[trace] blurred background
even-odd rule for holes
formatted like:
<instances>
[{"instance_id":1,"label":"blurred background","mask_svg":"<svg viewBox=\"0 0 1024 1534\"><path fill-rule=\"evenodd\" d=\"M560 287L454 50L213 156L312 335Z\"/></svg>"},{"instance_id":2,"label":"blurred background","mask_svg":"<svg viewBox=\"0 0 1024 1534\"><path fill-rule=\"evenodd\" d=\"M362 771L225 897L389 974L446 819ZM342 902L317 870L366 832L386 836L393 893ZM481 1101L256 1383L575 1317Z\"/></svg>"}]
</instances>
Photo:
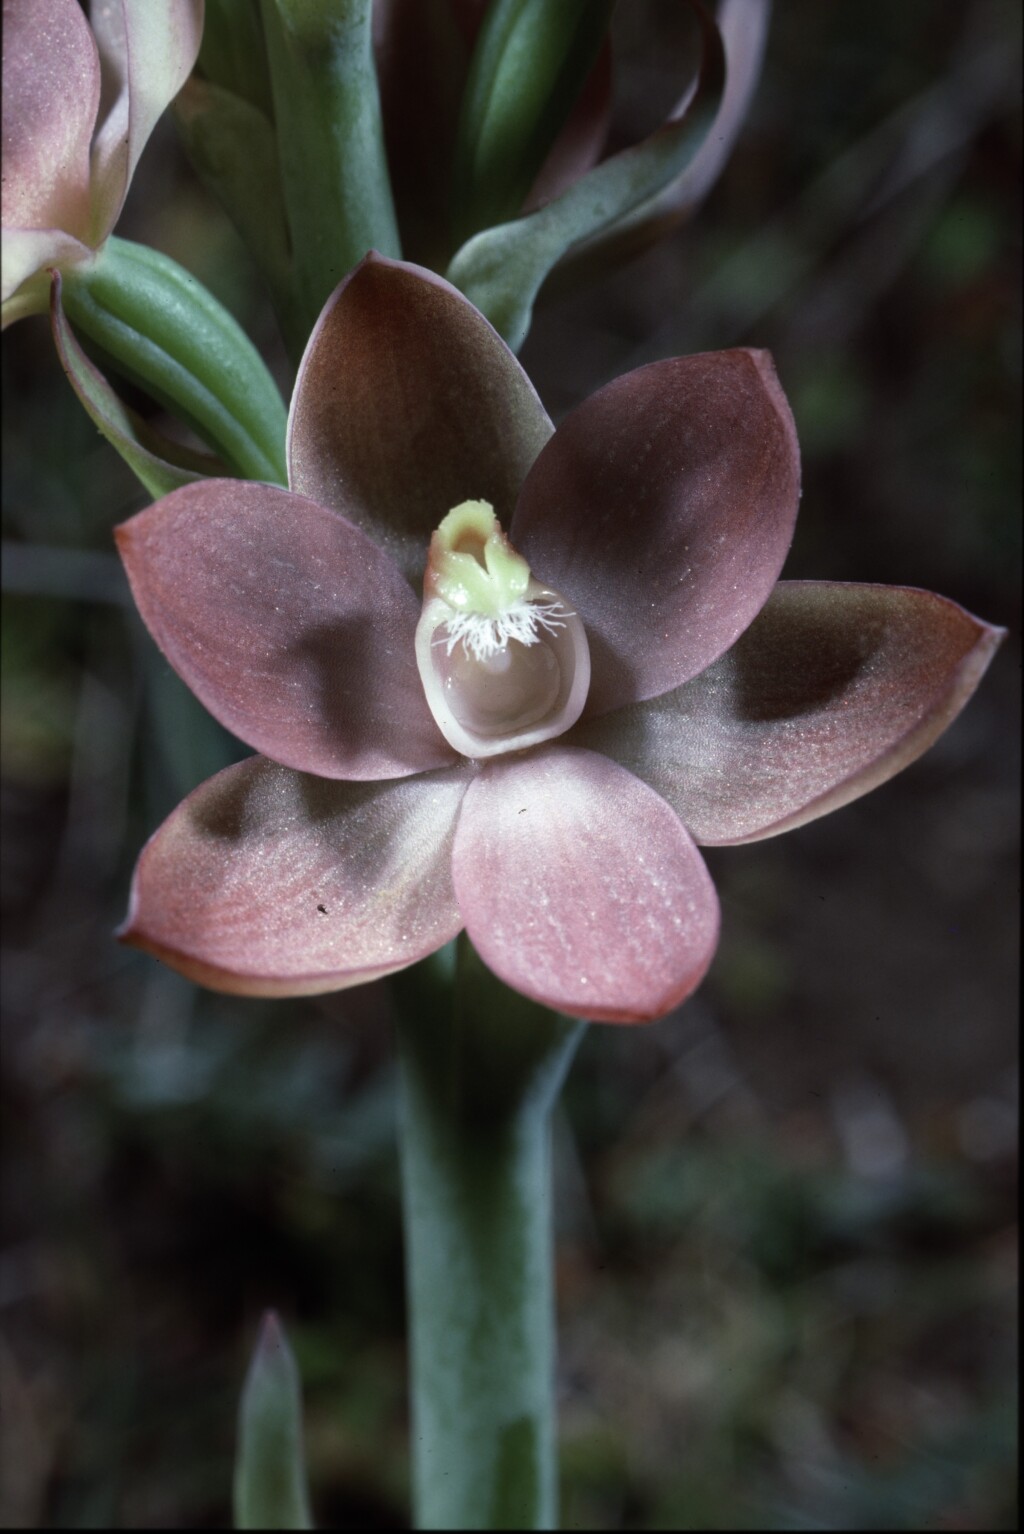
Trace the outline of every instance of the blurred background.
<instances>
[{"instance_id":1,"label":"blurred background","mask_svg":"<svg viewBox=\"0 0 1024 1534\"><path fill-rule=\"evenodd\" d=\"M707 855L722 896L723 942L706 984L679 1012L648 1028L591 1027L569 1079L555 1133L564 1527L568 1528L999 1529L1016 1527L1016 978L1020 616L1020 6L1016 0L799 0L777 6L760 90L728 170L689 226L610 279L543 306L522 358L555 420L608 379L651 359L740 343L770 347L796 415L806 465L802 514L787 574L934 588L1011 631L973 703L927 757L872 796L784 838ZM146 497L77 407L40 318L5 334L3 694L4 1245L0 1265L0 1387L5 1405L0 1482L3 1526L202 1528L227 1524L237 1395L262 1307L280 1308L304 1373L313 1504L321 1526L408 1527L405 1325L389 1003L385 985L304 1002L241 1002L204 993L112 940L140 844L190 788L241 753L168 670L131 609L110 531ZM288 382L283 353L258 279L225 217L196 185L167 124L146 153L120 233L154 244L190 267L239 317ZM633 3L620 16L614 148L643 136L678 94L691 43L678 6Z\"/></svg>"}]
</instances>

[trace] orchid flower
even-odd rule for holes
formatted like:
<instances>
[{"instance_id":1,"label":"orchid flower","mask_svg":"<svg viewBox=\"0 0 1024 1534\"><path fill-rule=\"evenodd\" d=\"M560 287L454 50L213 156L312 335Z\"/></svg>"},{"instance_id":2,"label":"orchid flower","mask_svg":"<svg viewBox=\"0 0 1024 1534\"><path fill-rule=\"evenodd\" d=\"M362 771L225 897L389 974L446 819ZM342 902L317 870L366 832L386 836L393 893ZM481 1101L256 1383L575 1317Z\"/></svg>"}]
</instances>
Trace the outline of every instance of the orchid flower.
<instances>
[{"instance_id":1,"label":"orchid flower","mask_svg":"<svg viewBox=\"0 0 1024 1534\"><path fill-rule=\"evenodd\" d=\"M173 442L129 410L81 348L76 331L105 353L112 366L190 424L216 452L215 464L257 478L283 478L284 405L266 366L235 320L192 275L160 252L112 237L134 171L155 123L184 82L196 59L203 27L203 0L103 0L91 8L91 29L77 0L5 0L3 74L2 324L50 308L54 340L66 375L89 415L153 495L193 479L212 462Z\"/></svg>"},{"instance_id":2,"label":"orchid flower","mask_svg":"<svg viewBox=\"0 0 1024 1534\"><path fill-rule=\"evenodd\" d=\"M186 79L196 59L202 34L203 0L105 0L92 6L90 26L77 0L4 0L3 77L2 324L47 309L51 270L64 271L90 261L116 225L140 156L155 124Z\"/></svg>"},{"instance_id":3,"label":"orchid flower","mask_svg":"<svg viewBox=\"0 0 1024 1534\"><path fill-rule=\"evenodd\" d=\"M697 987L716 949L719 906L698 846L754 841L806 822L879 785L929 746L970 697L1003 634L944 598L916 589L777 580L793 533L799 493L798 445L792 417L768 355L744 349L655 362L609 384L553 427L524 371L487 321L446 281L422 269L371 255L331 295L303 358L288 424L289 488L211 479L182 487L122 525L117 538L141 615L170 662L214 715L259 753L201 785L150 839L137 866L124 938L210 987L251 995L292 995L344 988L406 967L465 930L483 960L505 983L559 1012L608 1022L661 1017Z\"/></svg>"}]
</instances>

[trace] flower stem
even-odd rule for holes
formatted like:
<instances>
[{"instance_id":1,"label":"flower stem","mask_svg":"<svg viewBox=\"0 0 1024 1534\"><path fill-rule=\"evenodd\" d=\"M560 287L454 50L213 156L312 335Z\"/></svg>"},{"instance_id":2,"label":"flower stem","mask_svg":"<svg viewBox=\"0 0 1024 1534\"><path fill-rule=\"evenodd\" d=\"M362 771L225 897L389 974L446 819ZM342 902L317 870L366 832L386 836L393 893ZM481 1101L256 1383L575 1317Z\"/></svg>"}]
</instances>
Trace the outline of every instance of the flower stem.
<instances>
[{"instance_id":1,"label":"flower stem","mask_svg":"<svg viewBox=\"0 0 1024 1534\"><path fill-rule=\"evenodd\" d=\"M388 170L371 33L373 6L369 0L262 0L283 189L290 229L294 274L294 306L304 343L330 293L347 272L372 249L397 258L400 246Z\"/></svg>"},{"instance_id":2,"label":"flower stem","mask_svg":"<svg viewBox=\"0 0 1024 1534\"><path fill-rule=\"evenodd\" d=\"M399 989L400 1126L411 1347L414 1500L417 1527L458 1529L553 1528L556 1515L553 1282L550 1177L550 1113L585 1025L556 1015L510 991L487 971L463 937L459 942L454 988L421 969Z\"/></svg>"}]
</instances>

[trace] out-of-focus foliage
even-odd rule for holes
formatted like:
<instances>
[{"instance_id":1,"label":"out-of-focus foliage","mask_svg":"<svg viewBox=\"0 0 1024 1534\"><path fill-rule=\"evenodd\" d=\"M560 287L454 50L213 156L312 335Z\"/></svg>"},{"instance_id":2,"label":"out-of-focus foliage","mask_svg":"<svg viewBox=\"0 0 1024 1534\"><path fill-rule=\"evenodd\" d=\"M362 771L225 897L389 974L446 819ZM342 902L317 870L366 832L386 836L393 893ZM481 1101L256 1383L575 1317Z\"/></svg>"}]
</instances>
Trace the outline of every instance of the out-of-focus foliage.
<instances>
[{"instance_id":1,"label":"out-of-focus foliage","mask_svg":"<svg viewBox=\"0 0 1024 1534\"><path fill-rule=\"evenodd\" d=\"M695 222L609 282L542 304L522 359L556 417L611 377L658 355L742 343L770 346L793 403L805 455L804 505L788 574L923 585L951 596L1012 632L971 708L924 760L874 795L786 838L708 857L723 896L723 944L706 986L677 1016L646 1029L592 1028L571 1074L557 1136L563 1505L565 1527L1009 1528L1015 1525L1015 1011L1020 313L1018 7L1009 0L867 0L860 5L777 6L764 79L732 165ZM280 1309L304 1374L313 1505L320 1524L407 1527L404 1315L387 994L382 986L303 1003L245 1003L207 995L111 940L141 841L192 786L239 752L171 674L133 617L109 530L140 503L138 487L82 414L58 370L43 321L24 321L4 338L3 952L6 1243L0 1263L3 1520L11 1525L212 1527L228 1520L237 1396L263 1308ZM222 216L195 187L166 134L136 179L123 230L193 267L288 377L260 284ZM616 143L638 138L672 97L687 38L660 34L675 8L626 6Z\"/></svg>"}]
</instances>

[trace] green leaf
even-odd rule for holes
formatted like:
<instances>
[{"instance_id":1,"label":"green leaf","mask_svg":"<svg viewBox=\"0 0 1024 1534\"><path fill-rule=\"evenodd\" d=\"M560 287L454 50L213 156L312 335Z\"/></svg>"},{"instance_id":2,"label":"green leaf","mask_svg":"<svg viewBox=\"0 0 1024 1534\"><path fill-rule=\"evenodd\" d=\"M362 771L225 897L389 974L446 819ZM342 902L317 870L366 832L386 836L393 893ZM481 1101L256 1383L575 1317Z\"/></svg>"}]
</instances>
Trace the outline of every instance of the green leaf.
<instances>
[{"instance_id":1,"label":"green leaf","mask_svg":"<svg viewBox=\"0 0 1024 1534\"><path fill-rule=\"evenodd\" d=\"M226 89L256 107L269 119L273 112L269 68L259 9L259 0L205 0L203 32L197 67L204 79Z\"/></svg>"},{"instance_id":2,"label":"green leaf","mask_svg":"<svg viewBox=\"0 0 1024 1534\"><path fill-rule=\"evenodd\" d=\"M54 272L51 299L51 325L61 365L79 400L104 437L112 444L154 499L200 478L227 474L227 470L219 459L191 451L158 433L122 402L106 379L88 358L77 341L65 317L61 301L62 280L59 272Z\"/></svg>"},{"instance_id":3,"label":"green leaf","mask_svg":"<svg viewBox=\"0 0 1024 1534\"><path fill-rule=\"evenodd\" d=\"M665 236L691 215L699 203L705 198L724 169L745 120L759 82L771 16L772 0L719 0L717 22L726 56L726 83L712 127L697 153L662 190L576 248L560 263L552 282L552 292L573 292L583 278L599 274L624 262Z\"/></svg>"},{"instance_id":4,"label":"green leaf","mask_svg":"<svg viewBox=\"0 0 1024 1534\"><path fill-rule=\"evenodd\" d=\"M463 101L455 164L455 230L459 241L481 229L516 216L553 142L566 121L594 62L607 28L613 0L562 0L555 6L548 0L491 0L477 40Z\"/></svg>"},{"instance_id":5,"label":"green leaf","mask_svg":"<svg viewBox=\"0 0 1024 1534\"><path fill-rule=\"evenodd\" d=\"M240 1529L312 1529L303 1455L301 1389L295 1360L275 1312L266 1312L241 1396L234 1487L235 1526Z\"/></svg>"},{"instance_id":6,"label":"green leaf","mask_svg":"<svg viewBox=\"0 0 1024 1534\"><path fill-rule=\"evenodd\" d=\"M100 350L106 363L193 426L234 472L244 477L286 485L285 449L286 412L281 396L260 355L235 320L198 281L175 262L155 251L111 236L91 263L78 265L63 275L63 308L74 327Z\"/></svg>"},{"instance_id":7,"label":"green leaf","mask_svg":"<svg viewBox=\"0 0 1024 1534\"><path fill-rule=\"evenodd\" d=\"M200 180L221 203L259 267L268 286L283 332L298 360L308 335L297 319L292 293L292 268L287 220L274 127L262 110L232 91L193 75L176 98L173 108L175 120L189 158Z\"/></svg>"},{"instance_id":8,"label":"green leaf","mask_svg":"<svg viewBox=\"0 0 1024 1534\"><path fill-rule=\"evenodd\" d=\"M514 351L519 349L527 334L537 293L551 269L572 247L609 226L661 190L682 171L699 150L713 124L724 87L725 67L721 36L701 0L690 0L701 26L703 47L701 67L694 92L683 114L666 122L641 144L609 158L575 182L568 190L535 213L477 234L457 252L445 274L492 322Z\"/></svg>"}]
</instances>

